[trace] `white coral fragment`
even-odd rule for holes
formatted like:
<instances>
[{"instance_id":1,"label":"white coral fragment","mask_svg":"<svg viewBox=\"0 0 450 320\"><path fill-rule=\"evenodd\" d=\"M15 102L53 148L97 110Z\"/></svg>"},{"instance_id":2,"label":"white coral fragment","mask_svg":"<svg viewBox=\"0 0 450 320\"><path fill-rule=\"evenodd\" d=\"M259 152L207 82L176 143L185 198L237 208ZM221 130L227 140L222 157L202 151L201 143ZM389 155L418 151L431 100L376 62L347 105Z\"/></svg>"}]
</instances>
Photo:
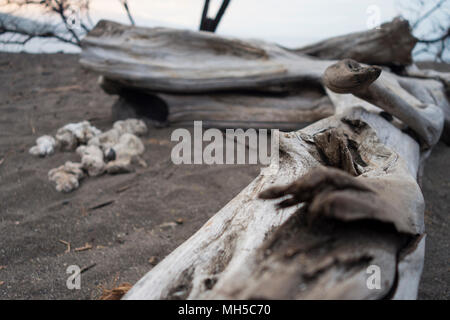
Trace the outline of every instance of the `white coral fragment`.
<instances>
[{"instance_id":1,"label":"white coral fragment","mask_svg":"<svg viewBox=\"0 0 450 320\"><path fill-rule=\"evenodd\" d=\"M90 124L89 121L83 121L78 123L70 123L59 129L56 134L56 138L60 143L62 148L69 151L73 150L80 144L86 144L89 140L98 135L102 133L100 130Z\"/></svg>"},{"instance_id":2,"label":"white coral fragment","mask_svg":"<svg viewBox=\"0 0 450 320\"><path fill-rule=\"evenodd\" d=\"M57 143L55 139L51 136L47 135L46 135L39 137L36 141L36 145L32 147L29 149L29 153L33 155L43 157L54 153Z\"/></svg>"},{"instance_id":3,"label":"white coral fragment","mask_svg":"<svg viewBox=\"0 0 450 320\"><path fill-rule=\"evenodd\" d=\"M119 140L121 133L118 129L111 129L109 130L104 132L94 137L88 141L88 145L94 145L99 147L103 150L105 151L112 147L119 142Z\"/></svg>"},{"instance_id":4,"label":"white coral fragment","mask_svg":"<svg viewBox=\"0 0 450 320\"><path fill-rule=\"evenodd\" d=\"M114 150L116 155L116 159L123 158L130 158L133 156L141 155L144 152L145 148L142 142L138 137L133 134L125 133L120 138L118 143L112 147Z\"/></svg>"},{"instance_id":5,"label":"white coral fragment","mask_svg":"<svg viewBox=\"0 0 450 320\"><path fill-rule=\"evenodd\" d=\"M84 174L82 168L81 163L76 163L68 161L65 164L57 168L53 169L49 171L48 176L49 180L56 184L56 190L60 192L69 192L79 187L79 180L83 178Z\"/></svg>"},{"instance_id":6,"label":"white coral fragment","mask_svg":"<svg viewBox=\"0 0 450 320\"><path fill-rule=\"evenodd\" d=\"M76 123L70 123L59 129L56 134L56 139L50 136L44 136L36 140L37 145L30 149L30 153L43 156L54 152L56 146L60 147L65 150L76 150L77 154L81 157L81 163L66 162L64 165L49 171L48 176L51 181L55 182L57 191L64 192L69 192L79 187L79 180L83 177L85 172L90 176L99 176L105 172L112 173L124 173L134 171L134 164L139 164L144 167L148 166L140 156L145 150L144 145L137 135L142 135L147 133L147 127L142 120L134 119L127 119L127 120L115 122L112 129L102 132L93 126L87 121Z\"/></svg>"},{"instance_id":7,"label":"white coral fragment","mask_svg":"<svg viewBox=\"0 0 450 320\"><path fill-rule=\"evenodd\" d=\"M138 157L144 152L145 148L142 142L138 137L133 134L125 133L120 138L118 143L108 150L107 151L107 155L112 153L115 155L115 159L111 161L106 164L106 169L108 173L118 173L129 172L133 170L132 163L136 162L140 163Z\"/></svg>"},{"instance_id":8,"label":"white coral fragment","mask_svg":"<svg viewBox=\"0 0 450 320\"><path fill-rule=\"evenodd\" d=\"M141 136L147 133L147 127L144 121L137 119L129 119L125 120L120 120L115 122L112 128L118 130L121 134L128 133L135 134L133 135Z\"/></svg>"},{"instance_id":9,"label":"white coral fragment","mask_svg":"<svg viewBox=\"0 0 450 320\"><path fill-rule=\"evenodd\" d=\"M88 172L88 176L97 176L103 174L105 170L105 165L103 155L103 151L98 147L94 145L86 146L83 145L78 147L76 151L81 157L81 164L83 169Z\"/></svg>"}]
</instances>

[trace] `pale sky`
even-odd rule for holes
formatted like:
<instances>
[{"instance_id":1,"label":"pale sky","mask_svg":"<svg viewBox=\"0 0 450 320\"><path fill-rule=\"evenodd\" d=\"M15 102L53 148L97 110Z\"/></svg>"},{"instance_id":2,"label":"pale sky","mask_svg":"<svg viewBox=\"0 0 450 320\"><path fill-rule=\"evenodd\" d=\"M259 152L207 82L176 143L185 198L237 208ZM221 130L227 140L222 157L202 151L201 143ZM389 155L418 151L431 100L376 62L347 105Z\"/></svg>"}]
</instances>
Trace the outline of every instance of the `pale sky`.
<instances>
[{"instance_id":1,"label":"pale sky","mask_svg":"<svg viewBox=\"0 0 450 320\"><path fill-rule=\"evenodd\" d=\"M379 9L381 22L390 20L398 14L394 1L390 0L232 0L217 30L218 34L237 36L247 38L259 38L289 46L297 46L302 45L332 36L367 29L367 22L370 16L367 12L370 6L376 5ZM204 0L129 0L130 8L138 25L147 26L154 26L158 25L192 29L197 29L200 21ZM92 7L95 18L109 17L126 23L127 19L118 1L104 0L95 0ZM210 13L215 14L222 1L218 0L211 0Z\"/></svg>"},{"instance_id":2,"label":"pale sky","mask_svg":"<svg viewBox=\"0 0 450 320\"><path fill-rule=\"evenodd\" d=\"M329 37L372 28L376 24L391 20L405 11L399 4L410 4L411 0L232 0L217 30L218 34L234 36L244 38L258 38L277 43L289 47L297 47L316 42ZM128 0L131 12L138 26L162 26L198 30L204 0ZM108 19L128 24L129 22L119 0L91 0L91 15L95 23L100 19ZM58 44L51 40L32 40L26 46L24 51L35 52L55 52L61 50L68 52L79 52L78 47L62 44ZM209 17L214 15L223 0L211 0ZM37 19L41 16L36 12L27 11L20 14L29 18ZM0 45L0 50L22 50L21 46L16 49ZM0 7L0 12L7 12L4 8ZM429 0L429 5L433 5L434 1Z\"/></svg>"}]
</instances>

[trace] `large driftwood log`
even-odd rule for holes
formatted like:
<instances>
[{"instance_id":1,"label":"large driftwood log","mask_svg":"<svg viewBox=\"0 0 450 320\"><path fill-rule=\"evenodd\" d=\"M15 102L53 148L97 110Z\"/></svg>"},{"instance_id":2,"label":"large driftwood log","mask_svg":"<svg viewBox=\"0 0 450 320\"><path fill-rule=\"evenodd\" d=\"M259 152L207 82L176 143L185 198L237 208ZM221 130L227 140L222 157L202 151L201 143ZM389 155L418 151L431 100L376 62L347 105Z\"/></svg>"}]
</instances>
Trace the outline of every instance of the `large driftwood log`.
<instances>
[{"instance_id":1,"label":"large driftwood log","mask_svg":"<svg viewBox=\"0 0 450 320\"><path fill-rule=\"evenodd\" d=\"M423 198L415 181L419 158L419 146L414 140L391 125L383 118L357 108L349 114L336 116L322 120L301 131L280 135L280 169L275 175L268 168L236 197L214 216L194 235L162 261L134 286L128 294L126 299L221 298L339 298L358 299L386 297L391 291L396 292L394 285L399 277L404 277L397 270L397 256L402 249L409 246L409 237L388 226L397 224L397 228L412 235L423 231ZM351 133L362 129L359 150L364 153L360 156L369 165L363 175L355 179L362 182L369 178L382 187L380 191L394 201L386 213L402 212L401 216L384 217L386 223L377 224L375 216L368 218L366 223L348 222L344 215L343 222L321 221L308 228L309 215L291 208L276 211L272 202L257 199L260 192L273 185L285 185L326 163L320 153L321 147L315 144L313 140L320 140L323 134L332 134L336 127ZM370 290L366 285L367 269L371 264L379 266L384 280L380 290ZM358 198L358 190L352 181L347 188L351 199ZM416 291L401 293L413 299ZM419 277L414 273L407 281L413 281ZM325 179L333 179L333 174L328 177L324 170ZM348 213L356 208L350 207ZM317 188L314 184L310 190Z\"/></svg>"},{"instance_id":2,"label":"large driftwood log","mask_svg":"<svg viewBox=\"0 0 450 320\"><path fill-rule=\"evenodd\" d=\"M339 114L314 123L303 130L279 135L280 156L245 189L207 222L199 231L162 261L135 285L125 299L218 298L352 299L415 298L422 268L424 249L423 197L416 180L420 163L420 146L415 140L379 115L374 106L364 109L369 104L351 95L342 95L327 91ZM327 70L325 82L334 90L343 84L350 93L369 89L375 85L380 91L392 89L384 86L383 78L376 79L371 68L343 61ZM403 94L393 90L388 96L391 101L386 103L380 95L360 95L385 108L416 108L403 102ZM372 265L379 267L383 278L380 289L374 290L367 285L367 268ZM272 200L260 200L289 196L278 205L279 211L275 210ZM400 112L399 117L408 121L409 112ZM348 84L351 79L359 80L352 86ZM439 108L431 108L431 112L440 113ZM279 165L278 170L274 173L273 166Z\"/></svg>"},{"instance_id":3,"label":"large driftwood log","mask_svg":"<svg viewBox=\"0 0 450 320\"><path fill-rule=\"evenodd\" d=\"M142 28L126 26L116 23L102 20L95 27L82 41L82 54L79 62L86 67L96 71L108 78L128 87L168 93L202 93L214 91L237 90L260 90L264 88L269 91L278 91L287 86L295 87L296 83L302 82L319 83L323 72L329 64L325 61L314 59L304 59L296 53L290 52L274 44L255 40L244 41L229 37L223 37L207 32L200 32L163 28Z\"/></svg>"},{"instance_id":4,"label":"large driftwood log","mask_svg":"<svg viewBox=\"0 0 450 320\"><path fill-rule=\"evenodd\" d=\"M205 126L226 127L248 127L292 129L298 129L306 124L331 115L334 111L320 84L320 76L329 63L314 59L305 59L274 44L257 41L249 42L223 37L208 33L159 28L141 28L125 26L107 21L102 21L82 40L83 51L80 61L82 65L102 74L101 85L106 92L120 95L121 99L115 107L122 108L141 109L135 97L141 95L148 95L144 100L156 102L151 108L163 107L166 117L165 122L175 125L180 125L197 120L203 120Z\"/></svg>"}]
</instances>

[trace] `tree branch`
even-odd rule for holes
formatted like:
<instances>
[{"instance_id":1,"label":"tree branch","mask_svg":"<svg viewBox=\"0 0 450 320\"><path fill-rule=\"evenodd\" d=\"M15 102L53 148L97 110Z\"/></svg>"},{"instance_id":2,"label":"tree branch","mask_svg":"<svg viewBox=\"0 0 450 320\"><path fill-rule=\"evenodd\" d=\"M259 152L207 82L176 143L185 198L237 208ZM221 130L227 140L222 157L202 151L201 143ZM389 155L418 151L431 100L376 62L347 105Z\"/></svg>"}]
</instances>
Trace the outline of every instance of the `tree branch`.
<instances>
[{"instance_id":1,"label":"tree branch","mask_svg":"<svg viewBox=\"0 0 450 320\"><path fill-rule=\"evenodd\" d=\"M418 42L421 43L425 43L430 44L443 41L444 40L448 37L450 37L450 28L448 28L447 32L441 36L437 38L433 39L418 39Z\"/></svg>"},{"instance_id":2,"label":"tree branch","mask_svg":"<svg viewBox=\"0 0 450 320\"><path fill-rule=\"evenodd\" d=\"M418 25L426 19L434 12L442 6L447 0L441 0L433 7L422 16L412 25L412 29L416 29Z\"/></svg>"},{"instance_id":3,"label":"tree branch","mask_svg":"<svg viewBox=\"0 0 450 320\"><path fill-rule=\"evenodd\" d=\"M122 4L126 12L132 26L133 25L134 27L135 23L135 22L133 18L129 9L128 2L127 0L120 0L120 1Z\"/></svg>"}]
</instances>

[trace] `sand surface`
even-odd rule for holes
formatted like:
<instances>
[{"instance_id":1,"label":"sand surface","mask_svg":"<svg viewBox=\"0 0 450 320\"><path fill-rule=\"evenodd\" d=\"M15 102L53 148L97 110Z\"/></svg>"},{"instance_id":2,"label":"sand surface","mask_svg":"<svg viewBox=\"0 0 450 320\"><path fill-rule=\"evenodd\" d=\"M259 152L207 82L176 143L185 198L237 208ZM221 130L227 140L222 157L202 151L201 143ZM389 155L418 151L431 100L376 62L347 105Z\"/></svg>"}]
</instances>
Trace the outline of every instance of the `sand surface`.
<instances>
[{"instance_id":1,"label":"sand surface","mask_svg":"<svg viewBox=\"0 0 450 320\"><path fill-rule=\"evenodd\" d=\"M139 168L133 173L85 179L78 190L69 194L57 193L47 178L47 172L69 160L79 160L75 153L59 152L47 158L36 158L27 153L39 135L54 134L58 128L70 122L88 120L103 131L112 126L111 107L116 98L104 94L97 84L95 75L80 68L75 55L37 55L0 53L0 299L97 299L103 286L107 288L125 282L134 283L162 259L197 230L203 223L243 189L259 172L259 166L239 166L173 165L170 159L171 146L170 135L174 128L151 129L143 139L146 149L143 157L148 164L148 168ZM426 220L428 236L425 267L419 297L423 299L450 299L449 257L450 169L450 148L439 143L429 160L425 172L423 191L427 202ZM87 268L82 274L81 290L68 290L66 268L71 265ZM109 205L96 209L91 208L112 201ZM78 251L88 243L92 249ZM65 242L70 243L71 249L68 253ZM172 226L163 226L175 221L179 222Z\"/></svg>"}]
</instances>

